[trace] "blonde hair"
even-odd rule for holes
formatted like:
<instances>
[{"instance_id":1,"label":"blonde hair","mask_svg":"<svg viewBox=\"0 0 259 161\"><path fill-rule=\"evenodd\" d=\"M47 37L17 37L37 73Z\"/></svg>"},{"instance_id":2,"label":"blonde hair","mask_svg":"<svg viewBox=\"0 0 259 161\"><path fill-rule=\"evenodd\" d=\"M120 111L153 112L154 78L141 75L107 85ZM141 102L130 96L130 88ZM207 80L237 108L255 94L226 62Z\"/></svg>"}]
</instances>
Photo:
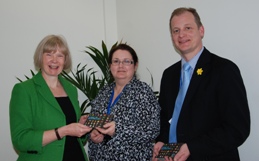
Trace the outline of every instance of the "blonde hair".
<instances>
[{"instance_id":1,"label":"blonde hair","mask_svg":"<svg viewBox=\"0 0 259 161\"><path fill-rule=\"evenodd\" d=\"M49 35L45 37L44 37L38 45L35 51L34 56L34 63L35 67L37 70L41 69L43 64L42 65L43 54L46 53L50 53L55 52L59 49L61 53L65 55L65 61L63 70L71 70L72 62L72 61L69 49L66 41L64 37L59 35Z\"/></svg>"}]
</instances>

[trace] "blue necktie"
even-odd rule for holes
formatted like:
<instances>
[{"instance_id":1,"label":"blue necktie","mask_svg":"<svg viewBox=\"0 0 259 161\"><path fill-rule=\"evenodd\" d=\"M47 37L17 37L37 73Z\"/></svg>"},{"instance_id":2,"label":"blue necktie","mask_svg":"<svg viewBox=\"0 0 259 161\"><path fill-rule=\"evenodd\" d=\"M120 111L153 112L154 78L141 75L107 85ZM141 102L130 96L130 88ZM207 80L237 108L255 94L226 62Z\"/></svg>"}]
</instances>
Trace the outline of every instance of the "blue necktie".
<instances>
[{"instance_id":1,"label":"blue necktie","mask_svg":"<svg viewBox=\"0 0 259 161\"><path fill-rule=\"evenodd\" d=\"M179 116L182 106L185 96L187 90L190 82L190 80L191 74L190 76L191 70L191 66L187 63L186 62L183 66L183 73L182 78L180 82L180 87L179 91L175 104L175 106L171 121L169 137L169 143L177 143L177 139L176 132L177 124Z\"/></svg>"}]
</instances>

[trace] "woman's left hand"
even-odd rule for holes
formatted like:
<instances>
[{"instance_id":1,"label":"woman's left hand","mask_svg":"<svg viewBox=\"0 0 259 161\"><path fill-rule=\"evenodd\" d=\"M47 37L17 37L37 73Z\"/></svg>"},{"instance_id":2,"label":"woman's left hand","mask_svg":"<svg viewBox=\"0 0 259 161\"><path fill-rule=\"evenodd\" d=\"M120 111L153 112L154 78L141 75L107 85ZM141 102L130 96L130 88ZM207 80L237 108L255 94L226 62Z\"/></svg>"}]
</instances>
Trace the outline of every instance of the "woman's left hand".
<instances>
[{"instance_id":1,"label":"woman's left hand","mask_svg":"<svg viewBox=\"0 0 259 161\"><path fill-rule=\"evenodd\" d=\"M97 130L103 134L110 135L108 136L113 136L115 133L115 122L114 121L107 123L102 127L104 128L96 127Z\"/></svg>"},{"instance_id":2,"label":"woman's left hand","mask_svg":"<svg viewBox=\"0 0 259 161\"><path fill-rule=\"evenodd\" d=\"M95 143L99 143L103 141L104 137L104 135L99 132L99 131L94 129L90 134L90 139Z\"/></svg>"}]
</instances>

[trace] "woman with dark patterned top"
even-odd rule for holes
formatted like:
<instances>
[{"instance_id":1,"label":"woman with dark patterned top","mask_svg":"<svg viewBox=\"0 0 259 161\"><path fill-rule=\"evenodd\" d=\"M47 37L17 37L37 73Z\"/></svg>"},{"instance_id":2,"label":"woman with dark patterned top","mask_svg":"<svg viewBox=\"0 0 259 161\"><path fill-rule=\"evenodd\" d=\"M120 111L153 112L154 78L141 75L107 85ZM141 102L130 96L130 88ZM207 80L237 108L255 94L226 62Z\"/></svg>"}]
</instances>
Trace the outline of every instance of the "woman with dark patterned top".
<instances>
[{"instance_id":1,"label":"woman with dark patterned top","mask_svg":"<svg viewBox=\"0 0 259 161\"><path fill-rule=\"evenodd\" d=\"M100 114L111 114L115 116L112 122L105 124L103 128L97 128L92 131L90 135L91 140L89 142L89 156L91 161L117 161L115 160L124 161L142 161L151 160L152 156L153 140L158 136L160 127L160 107L154 94L149 85L136 79L135 73L138 66L138 58L134 50L129 46L125 44L120 44L112 49L109 54L110 71L115 80L115 82L105 86L104 88L99 91L98 95L91 103L92 106L91 113Z\"/></svg>"}]
</instances>

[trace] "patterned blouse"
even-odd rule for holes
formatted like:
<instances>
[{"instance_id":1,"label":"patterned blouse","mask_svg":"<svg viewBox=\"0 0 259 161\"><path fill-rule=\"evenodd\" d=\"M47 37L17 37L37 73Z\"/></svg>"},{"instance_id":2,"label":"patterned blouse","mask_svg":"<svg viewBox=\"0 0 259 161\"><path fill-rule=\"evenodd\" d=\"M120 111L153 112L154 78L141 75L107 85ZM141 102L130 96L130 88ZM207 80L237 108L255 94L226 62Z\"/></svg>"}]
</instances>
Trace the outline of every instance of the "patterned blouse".
<instances>
[{"instance_id":1,"label":"patterned blouse","mask_svg":"<svg viewBox=\"0 0 259 161\"><path fill-rule=\"evenodd\" d=\"M160 125L160 107L157 101L157 99L149 85L136 79L136 77L133 78L125 87L121 94L121 96L117 103L111 108L111 112L114 116L115 126L115 134L112 138L107 135L103 142L96 144L89 140L89 157L91 161L144 161L151 160L152 156L153 144L153 140L159 135ZM111 84L106 86L101 90L100 90L98 95L91 103L92 108L90 113L107 113L107 109L110 97L113 90L115 86L115 82Z\"/></svg>"}]
</instances>

